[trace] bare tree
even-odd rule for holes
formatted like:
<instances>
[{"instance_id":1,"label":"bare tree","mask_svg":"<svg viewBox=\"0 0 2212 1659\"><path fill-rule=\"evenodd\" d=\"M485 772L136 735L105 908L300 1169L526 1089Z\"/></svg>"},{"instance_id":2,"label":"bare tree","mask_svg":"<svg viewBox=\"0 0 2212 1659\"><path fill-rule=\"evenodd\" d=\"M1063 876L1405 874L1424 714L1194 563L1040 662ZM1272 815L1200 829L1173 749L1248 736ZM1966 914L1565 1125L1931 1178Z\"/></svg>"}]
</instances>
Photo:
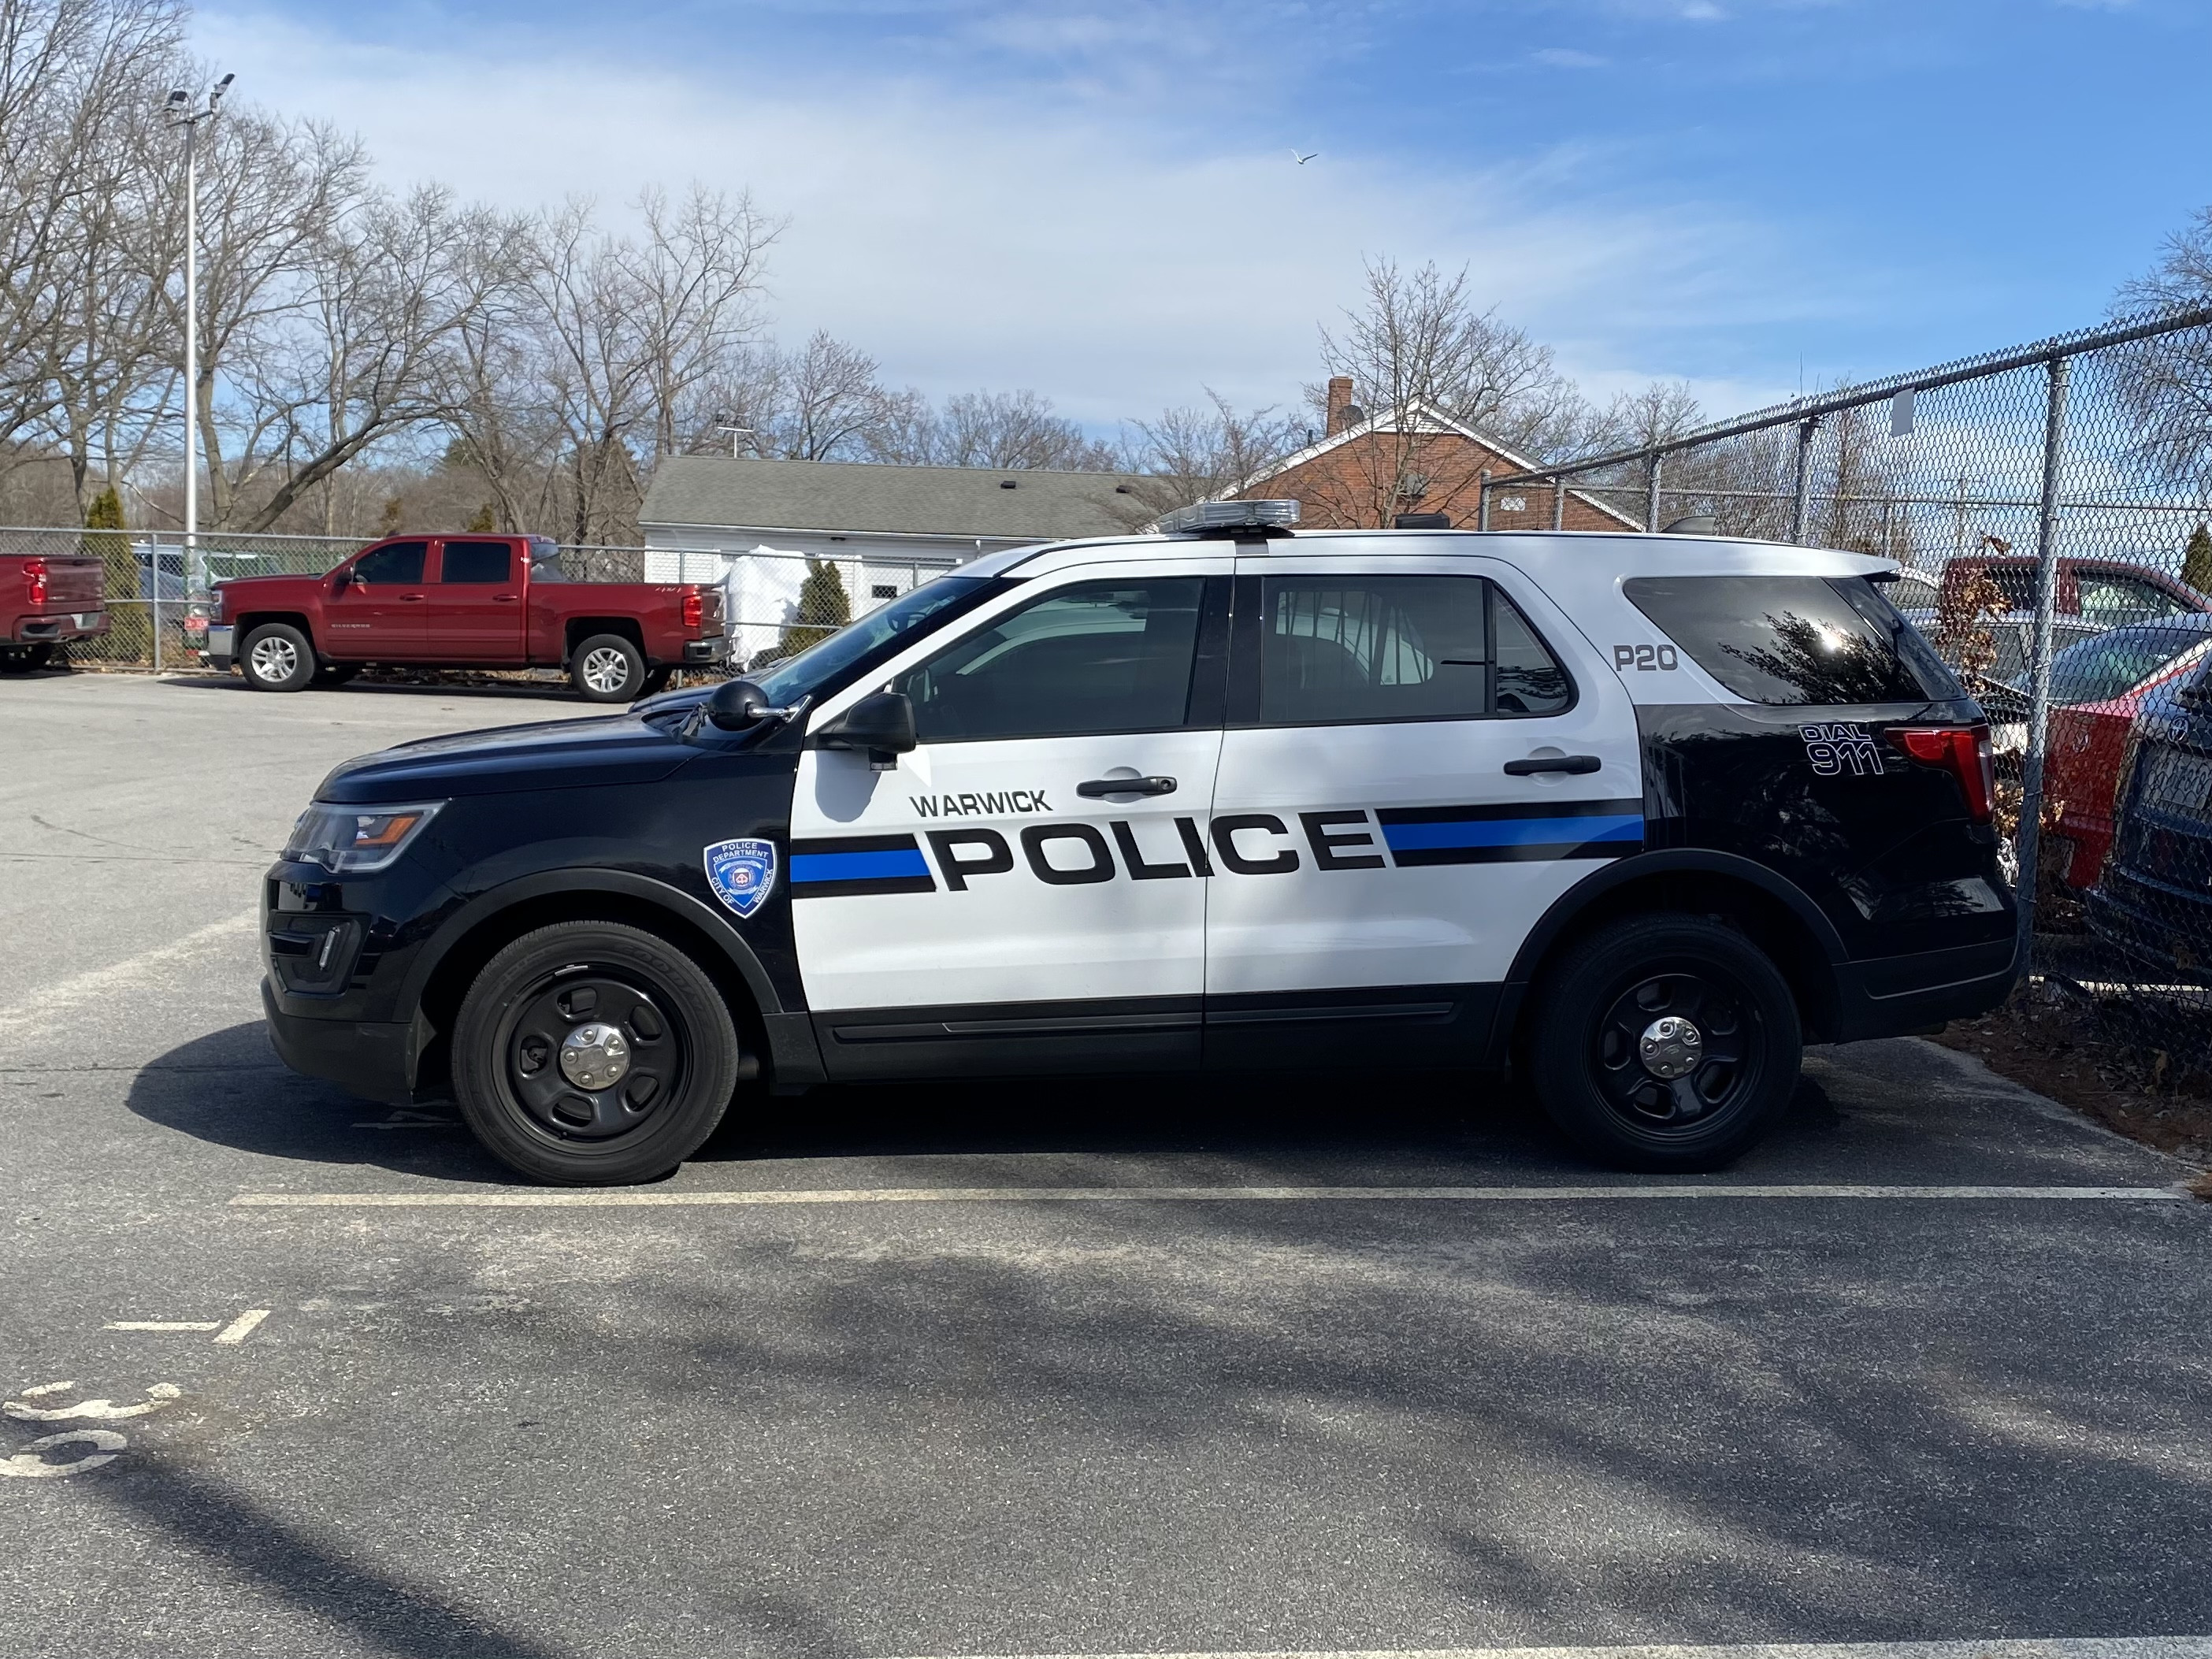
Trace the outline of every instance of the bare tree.
<instances>
[{"instance_id":1,"label":"bare tree","mask_svg":"<svg viewBox=\"0 0 2212 1659\"><path fill-rule=\"evenodd\" d=\"M1540 460L1577 447L1589 423L1587 404L1555 365L1550 349L1477 304L1464 270L1447 276L1431 263L1409 274L1386 258L1366 266L1364 304L1346 314L1341 331L1321 330L1321 356L1327 374L1351 378L1357 402L1382 420L1375 432L1340 453L1345 458L1314 486L1333 497L1324 506L1340 523L1381 526L1417 502L1423 511L1471 511L1480 486L1452 425L1465 426ZM1309 397L1325 409L1325 395L1309 387Z\"/></svg>"},{"instance_id":2,"label":"bare tree","mask_svg":"<svg viewBox=\"0 0 2212 1659\"><path fill-rule=\"evenodd\" d=\"M1206 407L1186 406L1165 410L1154 422L1134 422L1121 447L1121 471L1142 476L1131 481L1124 516L1134 525L1152 521L1168 511L1233 491L1247 480L1263 473L1300 447L1306 434L1297 416L1267 407L1240 412L1209 386Z\"/></svg>"},{"instance_id":3,"label":"bare tree","mask_svg":"<svg viewBox=\"0 0 2212 1659\"><path fill-rule=\"evenodd\" d=\"M2212 326L2146 340L2107 355L2120 395L2132 418L2138 451L2171 483L2212 486ZM2122 286L2115 309L2123 313L2212 305L2212 206L2197 211L2184 228L2168 238L2157 268Z\"/></svg>"},{"instance_id":4,"label":"bare tree","mask_svg":"<svg viewBox=\"0 0 2212 1659\"><path fill-rule=\"evenodd\" d=\"M1054 413L1049 398L1026 389L1008 392L980 392L952 395L931 417L914 420L905 435L906 451L881 457L923 464L1003 470L1112 471L1117 459L1111 447L1089 436L1077 422Z\"/></svg>"},{"instance_id":5,"label":"bare tree","mask_svg":"<svg viewBox=\"0 0 2212 1659\"><path fill-rule=\"evenodd\" d=\"M716 409L730 416L728 423L750 432L752 450L764 457L807 460L868 459L872 447L908 415L913 394L891 393L882 386L877 361L855 347L818 330L800 349L787 352L764 345L746 352L717 388ZM713 441L709 434L702 432L699 445Z\"/></svg>"}]
</instances>

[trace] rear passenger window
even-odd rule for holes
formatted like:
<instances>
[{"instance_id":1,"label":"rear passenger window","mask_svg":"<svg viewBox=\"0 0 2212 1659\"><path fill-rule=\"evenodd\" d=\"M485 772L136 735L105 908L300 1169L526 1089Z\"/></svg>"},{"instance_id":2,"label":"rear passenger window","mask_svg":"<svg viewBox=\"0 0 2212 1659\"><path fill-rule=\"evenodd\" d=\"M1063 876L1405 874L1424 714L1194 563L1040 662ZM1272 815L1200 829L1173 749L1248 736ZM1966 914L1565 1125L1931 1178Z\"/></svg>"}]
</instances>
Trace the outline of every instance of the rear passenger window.
<instances>
[{"instance_id":1,"label":"rear passenger window","mask_svg":"<svg viewBox=\"0 0 2212 1659\"><path fill-rule=\"evenodd\" d=\"M510 545L503 542L447 542L444 546L441 579L443 584L504 584L510 580L512 557Z\"/></svg>"},{"instance_id":2,"label":"rear passenger window","mask_svg":"<svg viewBox=\"0 0 2212 1659\"><path fill-rule=\"evenodd\" d=\"M1725 576L1633 578L1623 584L1626 597L1699 665L1729 690L1750 702L1778 706L1850 705L1959 698L1966 694L1926 641L1862 578Z\"/></svg>"},{"instance_id":3,"label":"rear passenger window","mask_svg":"<svg viewBox=\"0 0 2212 1659\"><path fill-rule=\"evenodd\" d=\"M1269 577L1262 579L1260 649L1260 719L1264 724L1287 725L1525 715L1556 713L1571 705L1573 690L1563 670L1507 598L1483 578L1445 575Z\"/></svg>"}]
</instances>

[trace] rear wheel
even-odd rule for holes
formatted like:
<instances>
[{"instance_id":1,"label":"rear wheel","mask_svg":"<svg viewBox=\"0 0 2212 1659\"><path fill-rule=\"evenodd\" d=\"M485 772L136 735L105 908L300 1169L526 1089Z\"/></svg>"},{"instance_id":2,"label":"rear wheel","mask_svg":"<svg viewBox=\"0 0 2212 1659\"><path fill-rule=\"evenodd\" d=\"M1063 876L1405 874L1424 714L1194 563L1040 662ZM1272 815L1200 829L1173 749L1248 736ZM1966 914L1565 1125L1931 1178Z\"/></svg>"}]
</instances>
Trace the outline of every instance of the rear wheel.
<instances>
[{"instance_id":1,"label":"rear wheel","mask_svg":"<svg viewBox=\"0 0 2212 1659\"><path fill-rule=\"evenodd\" d=\"M618 1185L655 1179L672 1171L705 1141L723 1116L737 1082L740 1048L730 1012L714 981L686 954L655 935L626 925L595 921L556 924L526 934L499 952L478 975L463 1001L453 1038L453 1074L460 1112L483 1146L507 1166L537 1181L568 1185Z\"/></svg>"},{"instance_id":2,"label":"rear wheel","mask_svg":"<svg viewBox=\"0 0 2212 1659\"><path fill-rule=\"evenodd\" d=\"M592 636L580 642L572 654L569 673L574 688L586 700L601 702L627 702L640 695L647 671L642 654L632 641L617 634Z\"/></svg>"},{"instance_id":3,"label":"rear wheel","mask_svg":"<svg viewBox=\"0 0 2212 1659\"><path fill-rule=\"evenodd\" d=\"M0 647L0 673L16 674L27 673L45 667L52 660L54 647L50 641Z\"/></svg>"},{"instance_id":4,"label":"rear wheel","mask_svg":"<svg viewBox=\"0 0 2212 1659\"><path fill-rule=\"evenodd\" d=\"M310 641L301 630L289 623L265 623L253 629L242 643L238 658L247 685L258 690L283 692L296 691L307 686L316 675L317 659Z\"/></svg>"},{"instance_id":5,"label":"rear wheel","mask_svg":"<svg viewBox=\"0 0 2212 1659\"><path fill-rule=\"evenodd\" d=\"M1794 1093L1802 1057L1802 1034L1794 997L1772 961L1741 933L1703 917L1663 913L1610 923L1573 947L1540 984L1531 1034L1531 1075L1539 1097L1558 1127L1586 1152L1613 1165L1645 1170L1700 1170L1724 1167L1771 1130Z\"/></svg>"}]
</instances>

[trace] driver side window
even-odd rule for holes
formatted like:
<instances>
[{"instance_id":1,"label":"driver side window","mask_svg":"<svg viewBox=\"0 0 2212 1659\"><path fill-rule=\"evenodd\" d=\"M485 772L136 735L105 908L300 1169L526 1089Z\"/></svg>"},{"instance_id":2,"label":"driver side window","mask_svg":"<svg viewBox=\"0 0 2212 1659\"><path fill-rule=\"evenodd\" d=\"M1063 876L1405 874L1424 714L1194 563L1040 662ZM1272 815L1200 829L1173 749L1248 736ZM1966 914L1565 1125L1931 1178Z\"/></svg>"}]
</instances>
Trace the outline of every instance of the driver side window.
<instances>
[{"instance_id":1,"label":"driver side window","mask_svg":"<svg viewBox=\"0 0 2212 1659\"><path fill-rule=\"evenodd\" d=\"M374 550L358 560L352 568L355 580L374 585L410 585L422 582L428 549L427 541L393 543Z\"/></svg>"},{"instance_id":2,"label":"driver side window","mask_svg":"<svg viewBox=\"0 0 2212 1659\"><path fill-rule=\"evenodd\" d=\"M1188 722L1205 579L1193 576L1089 582L1058 590L1006 615L895 679L890 687L912 699L919 742L930 743L1070 736L1179 728Z\"/></svg>"}]
</instances>

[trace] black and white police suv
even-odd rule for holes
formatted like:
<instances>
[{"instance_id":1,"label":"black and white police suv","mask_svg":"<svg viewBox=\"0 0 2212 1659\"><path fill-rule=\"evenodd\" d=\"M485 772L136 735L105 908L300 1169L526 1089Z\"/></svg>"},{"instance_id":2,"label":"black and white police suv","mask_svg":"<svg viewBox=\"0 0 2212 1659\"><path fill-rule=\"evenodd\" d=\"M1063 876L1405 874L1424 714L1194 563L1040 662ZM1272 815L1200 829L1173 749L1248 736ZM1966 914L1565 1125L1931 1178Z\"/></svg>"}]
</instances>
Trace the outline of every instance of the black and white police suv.
<instances>
[{"instance_id":1,"label":"black and white police suv","mask_svg":"<svg viewBox=\"0 0 2212 1659\"><path fill-rule=\"evenodd\" d=\"M1188 510L1171 533L1031 547L976 559L752 678L657 699L624 714L412 742L331 774L265 883L265 1007L277 1050L293 1067L395 1103L449 1091L482 1142L514 1169L546 1182L603 1184L659 1176L696 1150L737 1098L750 1110L822 1081L1238 1069L1521 1073L1564 1132L1594 1157L1638 1169L1705 1170L1734 1158L1774 1122L1793 1091L1802 1043L1899 1034L1994 1006L2014 980L2014 900L2000 872L1987 730L1978 708L1881 592L1895 567L1872 556L1704 538L1564 533L1291 532L1296 503L1228 502Z\"/></svg>"}]
</instances>

